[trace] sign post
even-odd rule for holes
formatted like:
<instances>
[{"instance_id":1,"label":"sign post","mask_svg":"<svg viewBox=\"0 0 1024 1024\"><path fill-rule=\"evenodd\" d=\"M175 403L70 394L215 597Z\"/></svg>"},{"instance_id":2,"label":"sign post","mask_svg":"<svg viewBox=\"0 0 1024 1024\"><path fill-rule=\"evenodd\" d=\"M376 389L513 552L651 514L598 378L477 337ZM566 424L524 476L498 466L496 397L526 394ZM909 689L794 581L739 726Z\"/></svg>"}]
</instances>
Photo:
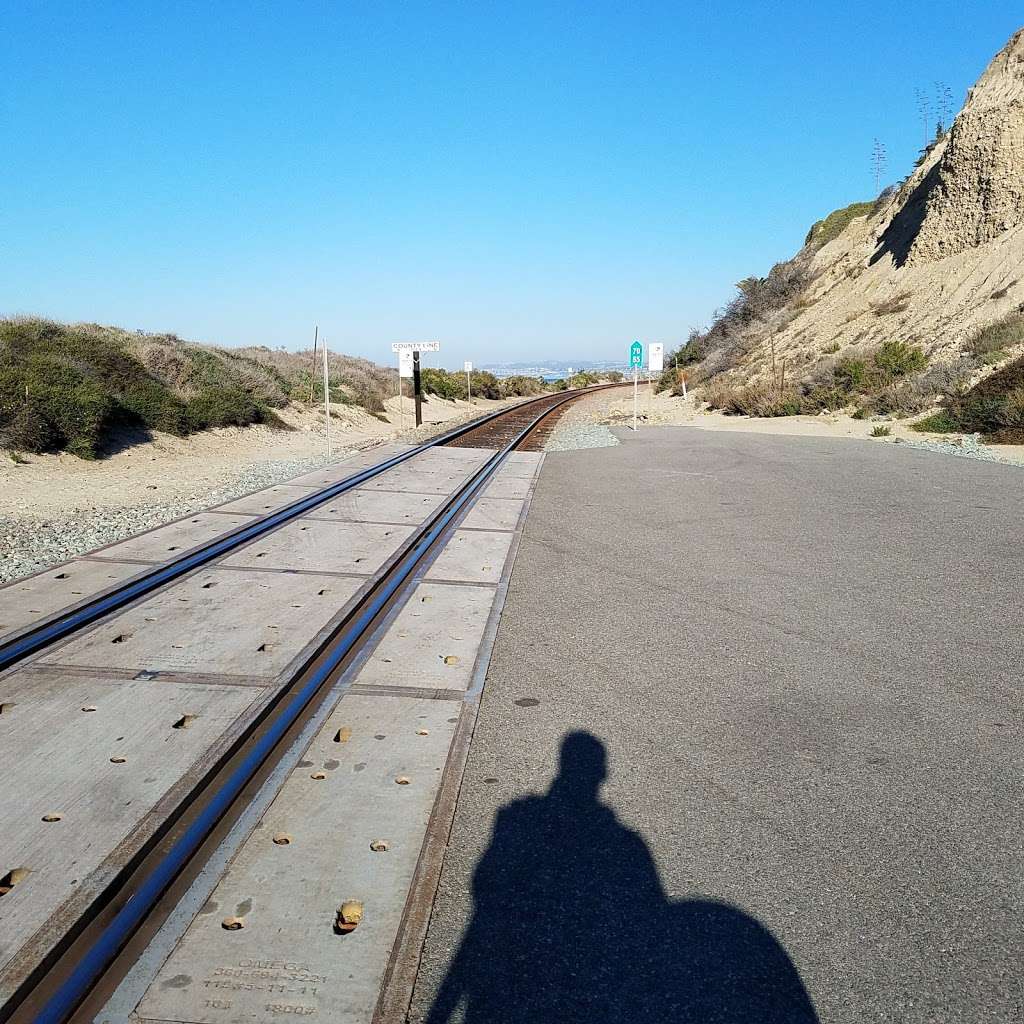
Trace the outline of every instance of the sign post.
<instances>
[{"instance_id":1,"label":"sign post","mask_svg":"<svg viewBox=\"0 0 1024 1024\"><path fill-rule=\"evenodd\" d=\"M633 371L634 395L633 426L633 431L637 430L638 381L639 372L643 359L643 347L640 341L634 341L630 347L630 366Z\"/></svg>"},{"instance_id":2,"label":"sign post","mask_svg":"<svg viewBox=\"0 0 1024 1024\"><path fill-rule=\"evenodd\" d=\"M422 401L420 367L420 351L417 349L413 351L413 371L414 393L415 421L415 426L418 427L422 425Z\"/></svg>"},{"instance_id":3,"label":"sign post","mask_svg":"<svg viewBox=\"0 0 1024 1024\"><path fill-rule=\"evenodd\" d=\"M400 411L400 424L404 430L404 396L402 392L402 379L411 379L413 375L413 354L411 349L402 349L398 351L399 361L399 389Z\"/></svg>"},{"instance_id":4,"label":"sign post","mask_svg":"<svg viewBox=\"0 0 1024 1024\"><path fill-rule=\"evenodd\" d=\"M471 405L471 383L470 376L473 368L472 361L464 361L464 370L466 374L467 382L467 402Z\"/></svg>"},{"instance_id":5,"label":"sign post","mask_svg":"<svg viewBox=\"0 0 1024 1024\"><path fill-rule=\"evenodd\" d=\"M648 384L652 384L654 374L659 376L663 373L664 365L664 345L661 343L650 343L648 347ZM651 386L648 403L649 405L649 413L653 412L653 406L654 390Z\"/></svg>"},{"instance_id":6,"label":"sign post","mask_svg":"<svg viewBox=\"0 0 1024 1024\"><path fill-rule=\"evenodd\" d=\"M402 377L413 377L415 415L415 426L420 426L422 422L421 405L422 401L420 371L420 352L437 352L440 348L440 342L400 342L392 343L392 351L399 354L399 364L400 386Z\"/></svg>"}]
</instances>

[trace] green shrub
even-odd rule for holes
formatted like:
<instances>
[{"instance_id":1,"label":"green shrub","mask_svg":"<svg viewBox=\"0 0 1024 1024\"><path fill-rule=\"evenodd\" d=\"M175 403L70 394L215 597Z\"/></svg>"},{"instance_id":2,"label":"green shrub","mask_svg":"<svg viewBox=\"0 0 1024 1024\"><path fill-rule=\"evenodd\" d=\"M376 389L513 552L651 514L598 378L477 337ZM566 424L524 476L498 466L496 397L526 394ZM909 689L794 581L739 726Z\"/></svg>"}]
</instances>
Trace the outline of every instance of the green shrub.
<instances>
[{"instance_id":1,"label":"green shrub","mask_svg":"<svg viewBox=\"0 0 1024 1024\"><path fill-rule=\"evenodd\" d=\"M864 360L848 357L839 361L834 368L833 376L836 387L842 392L848 394L862 389L866 386L868 377L868 366Z\"/></svg>"},{"instance_id":2,"label":"green shrub","mask_svg":"<svg viewBox=\"0 0 1024 1024\"><path fill-rule=\"evenodd\" d=\"M254 362L185 344L170 336L141 336L93 325L64 325L39 319L23 318L0 321L0 441L12 449L33 452L65 450L87 460L98 456L114 429L126 426L149 428L179 435L212 426L241 425L258 422L281 424L264 400L274 393L273 375L263 373Z\"/></svg>"},{"instance_id":3,"label":"green shrub","mask_svg":"<svg viewBox=\"0 0 1024 1024\"><path fill-rule=\"evenodd\" d=\"M547 383L542 377L532 377L521 375L513 375L499 380L503 396L508 397L530 396L544 393L548 387Z\"/></svg>"},{"instance_id":4,"label":"green shrub","mask_svg":"<svg viewBox=\"0 0 1024 1024\"><path fill-rule=\"evenodd\" d=\"M599 374L589 371L581 371L566 380L566 385L567 389L578 389L587 387L600 382L601 378Z\"/></svg>"},{"instance_id":5,"label":"green shrub","mask_svg":"<svg viewBox=\"0 0 1024 1024\"><path fill-rule=\"evenodd\" d=\"M937 433L952 433L959 432L959 424L945 409L940 411L910 425L911 429L918 432Z\"/></svg>"},{"instance_id":6,"label":"green shrub","mask_svg":"<svg viewBox=\"0 0 1024 1024\"><path fill-rule=\"evenodd\" d=\"M943 410L915 425L915 429L925 431L980 433L990 442L1019 444L1024 443L1024 357L990 375L961 396L950 399Z\"/></svg>"},{"instance_id":7,"label":"green shrub","mask_svg":"<svg viewBox=\"0 0 1024 1024\"><path fill-rule=\"evenodd\" d=\"M805 245L814 248L821 248L839 236L855 218L872 214L874 202L858 202L834 211L823 219L816 222L809 231L805 239Z\"/></svg>"},{"instance_id":8,"label":"green shrub","mask_svg":"<svg viewBox=\"0 0 1024 1024\"><path fill-rule=\"evenodd\" d=\"M885 437L890 436L891 432L890 427L883 425L875 425L871 431L869 436L874 437Z\"/></svg>"},{"instance_id":9,"label":"green shrub","mask_svg":"<svg viewBox=\"0 0 1024 1024\"><path fill-rule=\"evenodd\" d=\"M927 364L927 358L920 348L908 345L900 341L887 341L874 353L873 358L875 366L891 378L899 378L923 369Z\"/></svg>"},{"instance_id":10,"label":"green shrub","mask_svg":"<svg viewBox=\"0 0 1024 1024\"><path fill-rule=\"evenodd\" d=\"M208 388L188 401L185 411L185 420L190 431L197 431L212 427L243 426L263 422L263 409L246 393L239 388Z\"/></svg>"}]
</instances>

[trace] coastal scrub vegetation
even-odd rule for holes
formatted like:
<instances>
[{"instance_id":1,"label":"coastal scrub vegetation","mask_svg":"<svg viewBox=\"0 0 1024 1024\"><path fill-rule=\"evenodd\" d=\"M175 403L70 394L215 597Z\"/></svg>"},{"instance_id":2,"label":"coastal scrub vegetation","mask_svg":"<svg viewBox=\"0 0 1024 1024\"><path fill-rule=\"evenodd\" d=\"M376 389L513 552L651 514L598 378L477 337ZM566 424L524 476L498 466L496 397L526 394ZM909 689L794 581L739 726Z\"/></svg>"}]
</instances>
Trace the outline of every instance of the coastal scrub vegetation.
<instances>
[{"instance_id":1,"label":"coastal scrub vegetation","mask_svg":"<svg viewBox=\"0 0 1024 1024\"><path fill-rule=\"evenodd\" d=\"M171 334L147 334L89 324L67 325L37 318L0 319L0 444L19 452L65 451L86 459L97 458L119 429L140 428L182 436L211 427L263 424L285 427L275 411L294 401L310 401L313 380L312 353L289 353L262 348L224 349L185 342ZM383 408L382 398L394 390L394 373L364 360L331 356L335 400L359 404L371 411Z\"/></svg>"},{"instance_id":2,"label":"coastal scrub vegetation","mask_svg":"<svg viewBox=\"0 0 1024 1024\"><path fill-rule=\"evenodd\" d=\"M989 442L1009 444L1024 444L1024 358L1018 358L990 375L962 394L949 398L938 412L914 424L914 430L941 433L979 433Z\"/></svg>"},{"instance_id":3,"label":"coastal scrub vegetation","mask_svg":"<svg viewBox=\"0 0 1024 1024\"><path fill-rule=\"evenodd\" d=\"M773 381L739 385L723 380L712 380L706 385L704 396L710 407L732 415L771 417L816 413L855 406L858 415L905 413L920 411L922 398L918 390L908 386L908 378L926 368L927 358L921 348L898 341L887 341L870 353L860 356L849 356L830 362L822 363L812 376L799 383L786 384L781 375Z\"/></svg>"}]
</instances>

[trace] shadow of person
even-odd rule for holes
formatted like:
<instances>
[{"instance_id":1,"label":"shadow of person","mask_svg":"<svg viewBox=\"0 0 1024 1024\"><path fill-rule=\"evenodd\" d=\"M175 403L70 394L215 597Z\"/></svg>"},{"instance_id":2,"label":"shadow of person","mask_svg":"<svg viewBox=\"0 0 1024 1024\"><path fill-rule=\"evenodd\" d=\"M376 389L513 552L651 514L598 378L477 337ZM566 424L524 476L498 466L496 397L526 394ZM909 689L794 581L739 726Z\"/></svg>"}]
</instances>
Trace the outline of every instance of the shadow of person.
<instances>
[{"instance_id":1,"label":"shadow of person","mask_svg":"<svg viewBox=\"0 0 1024 1024\"><path fill-rule=\"evenodd\" d=\"M668 901L645 840L619 822L614 812L598 798L606 773L605 747L590 733L575 732L562 739L559 773L547 794L517 800L498 811L490 845L474 871L474 914L426 1019L431 1024L460 1020L472 1024L541 1024L582 1021L592 1024L624 1020L713 1024L813 1024L818 1020L810 999L788 955L765 927L733 906L705 900Z\"/></svg>"}]
</instances>

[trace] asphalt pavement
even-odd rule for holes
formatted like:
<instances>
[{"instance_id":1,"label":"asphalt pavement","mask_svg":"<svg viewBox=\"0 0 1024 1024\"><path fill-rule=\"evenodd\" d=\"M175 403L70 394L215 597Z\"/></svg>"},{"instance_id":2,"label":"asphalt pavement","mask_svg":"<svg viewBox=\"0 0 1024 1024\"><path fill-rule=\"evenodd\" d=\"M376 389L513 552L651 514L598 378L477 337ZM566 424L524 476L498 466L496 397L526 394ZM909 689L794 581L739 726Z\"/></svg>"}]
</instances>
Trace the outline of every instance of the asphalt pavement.
<instances>
[{"instance_id":1,"label":"asphalt pavement","mask_svg":"<svg viewBox=\"0 0 1024 1024\"><path fill-rule=\"evenodd\" d=\"M867 441L776 437L666 427L618 431L621 446L547 455L502 617L415 992L411 1020L498 1024L628 1020L687 1022L977 1022L1022 1020L1024 861L1022 670L1024 666L1024 470Z\"/></svg>"}]
</instances>

